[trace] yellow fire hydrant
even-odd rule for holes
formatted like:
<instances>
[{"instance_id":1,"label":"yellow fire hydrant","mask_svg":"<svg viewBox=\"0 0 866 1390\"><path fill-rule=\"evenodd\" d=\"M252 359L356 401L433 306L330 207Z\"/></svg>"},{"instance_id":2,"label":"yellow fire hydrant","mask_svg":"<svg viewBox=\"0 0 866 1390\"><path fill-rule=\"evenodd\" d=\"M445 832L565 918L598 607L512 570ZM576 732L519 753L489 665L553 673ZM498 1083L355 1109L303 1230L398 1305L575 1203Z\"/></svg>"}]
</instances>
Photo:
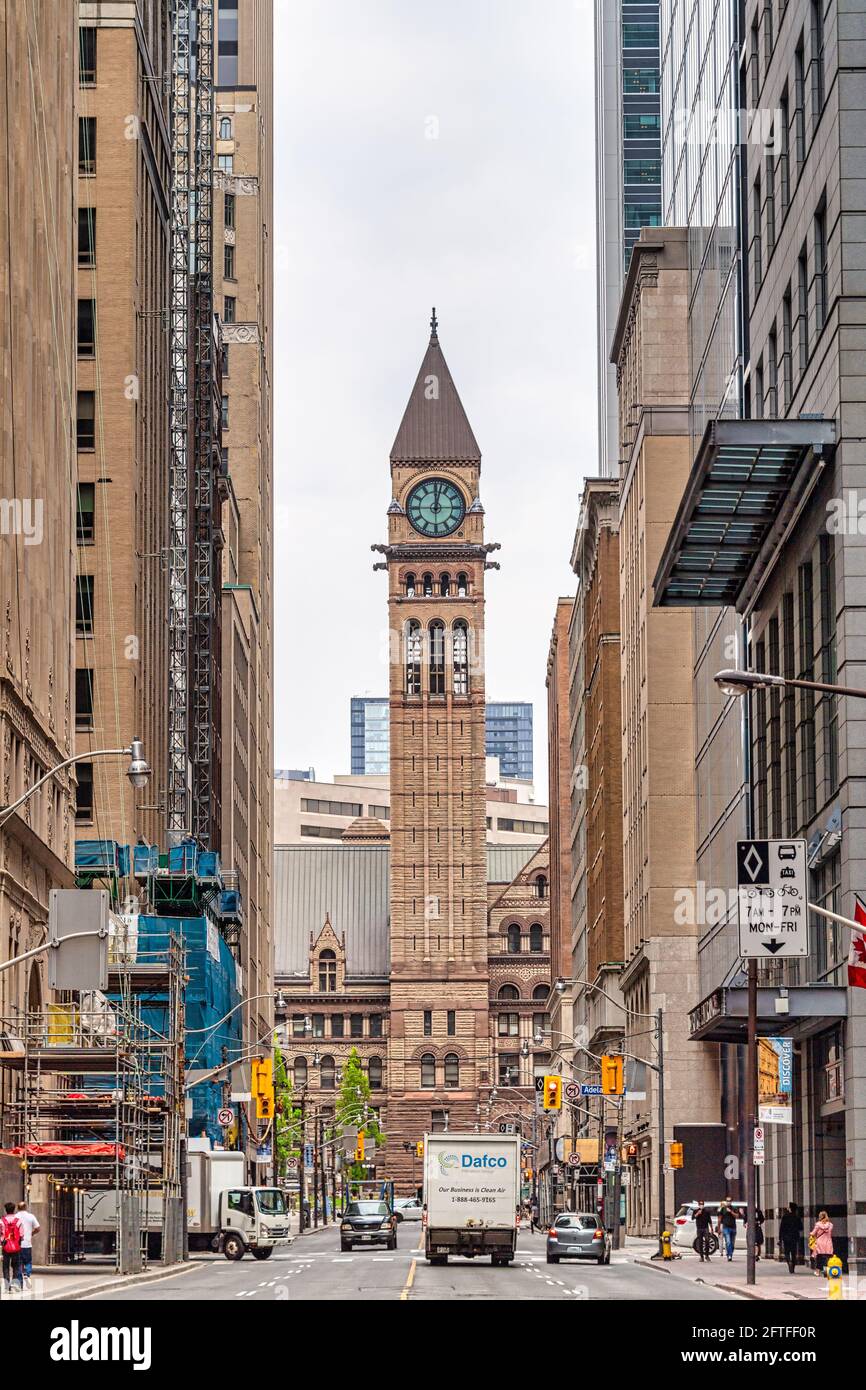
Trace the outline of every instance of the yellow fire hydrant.
<instances>
[{"instance_id":1,"label":"yellow fire hydrant","mask_svg":"<svg viewBox=\"0 0 866 1390\"><path fill-rule=\"evenodd\" d=\"M661 1240L662 1252L662 1258L669 1261L672 1257L671 1241L672 1239L670 1231L666 1230L662 1232Z\"/></svg>"},{"instance_id":2,"label":"yellow fire hydrant","mask_svg":"<svg viewBox=\"0 0 866 1390\"><path fill-rule=\"evenodd\" d=\"M838 1301L843 1299L843 1289L842 1278L843 1268L842 1263L838 1256L834 1255L828 1261L825 1267L828 1286L828 1299Z\"/></svg>"}]
</instances>

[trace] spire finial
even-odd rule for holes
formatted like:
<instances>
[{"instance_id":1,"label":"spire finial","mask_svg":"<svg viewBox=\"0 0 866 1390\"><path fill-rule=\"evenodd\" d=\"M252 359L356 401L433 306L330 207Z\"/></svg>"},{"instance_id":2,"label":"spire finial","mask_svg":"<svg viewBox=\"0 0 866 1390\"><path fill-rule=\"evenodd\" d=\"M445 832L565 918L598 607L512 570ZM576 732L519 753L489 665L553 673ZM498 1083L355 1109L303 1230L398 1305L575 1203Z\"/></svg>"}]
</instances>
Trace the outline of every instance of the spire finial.
<instances>
[{"instance_id":1,"label":"spire finial","mask_svg":"<svg viewBox=\"0 0 866 1390\"><path fill-rule=\"evenodd\" d=\"M437 338L438 334L438 319L437 319L435 306L433 305L430 323L431 333L431 338Z\"/></svg>"}]
</instances>

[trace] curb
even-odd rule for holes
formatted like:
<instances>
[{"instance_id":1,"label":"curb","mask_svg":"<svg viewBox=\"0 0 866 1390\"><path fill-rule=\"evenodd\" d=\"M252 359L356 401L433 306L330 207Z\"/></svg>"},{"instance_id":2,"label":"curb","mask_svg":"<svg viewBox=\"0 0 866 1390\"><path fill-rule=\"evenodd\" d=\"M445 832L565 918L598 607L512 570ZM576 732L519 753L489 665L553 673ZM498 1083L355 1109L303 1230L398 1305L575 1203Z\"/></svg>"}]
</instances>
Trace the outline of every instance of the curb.
<instances>
[{"instance_id":1,"label":"curb","mask_svg":"<svg viewBox=\"0 0 866 1390\"><path fill-rule=\"evenodd\" d=\"M707 1282L697 1277L680 1272L679 1277L695 1283L699 1283L706 1288L713 1288L755 1301L795 1301L814 1302L818 1301L792 1291L789 1293L764 1295L749 1287ZM645 1258L636 1256L633 1263L668 1274L674 1274L673 1270L662 1265L649 1263Z\"/></svg>"},{"instance_id":2,"label":"curb","mask_svg":"<svg viewBox=\"0 0 866 1390\"><path fill-rule=\"evenodd\" d=\"M198 1267L196 1262L188 1261L163 1269L127 1276L122 1276L83 1288L55 1292L47 1295L43 1301L80 1301L104 1293L140 1284L151 1283L192 1271Z\"/></svg>"}]
</instances>

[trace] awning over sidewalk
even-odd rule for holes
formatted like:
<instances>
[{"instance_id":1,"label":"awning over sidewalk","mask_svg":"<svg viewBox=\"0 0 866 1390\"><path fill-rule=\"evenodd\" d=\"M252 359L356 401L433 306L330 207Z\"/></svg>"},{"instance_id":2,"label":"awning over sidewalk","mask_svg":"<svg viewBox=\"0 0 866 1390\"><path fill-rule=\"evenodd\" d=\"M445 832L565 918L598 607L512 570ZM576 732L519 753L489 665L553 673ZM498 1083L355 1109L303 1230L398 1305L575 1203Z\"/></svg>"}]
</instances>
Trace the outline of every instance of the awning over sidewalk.
<instances>
[{"instance_id":1,"label":"awning over sidewalk","mask_svg":"<svg viewBox=\"0 0 866 1390\"><path fill-rule=\"evenodd\" d=\"M780 997L780 987L759 987L757 993L757 1036L787 1036L803 1038L819 1033L837 1021L848 1017L847 992L844 987L822 984L786 987L788 1012L778 1013L775 1006ZM748 992L746 986L726 986L715 991L704 999L690 1014L690 1041L747 1043Z\"/></svg>"},{"instance_id":2,"label":"awning over sidewalk","mask_svg":"<svg viewBox=\"0 0 866 1390\"><path fill-rule=\"evenodd\" d=\"M800 506L817 481L836 442L835 422L826 420L800 419L792 420L715 420L707 426L654 580L655 606L733 606L744 612L755 595L769 563L799 512Z\"/></svg>"}]
</instances>

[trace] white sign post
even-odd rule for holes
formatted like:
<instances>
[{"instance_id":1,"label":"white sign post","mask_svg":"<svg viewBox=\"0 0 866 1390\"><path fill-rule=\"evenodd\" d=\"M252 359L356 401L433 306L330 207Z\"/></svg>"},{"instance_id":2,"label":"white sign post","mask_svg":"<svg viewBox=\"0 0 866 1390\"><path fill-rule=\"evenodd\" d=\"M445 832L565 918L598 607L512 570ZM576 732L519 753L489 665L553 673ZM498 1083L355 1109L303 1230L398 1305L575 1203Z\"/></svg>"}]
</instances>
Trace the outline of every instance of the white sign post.
<instances>
[{"instance_id":1,"label":"white sign post","mask_svg":"<svg viewBox=\"0 0 866 1390\"><path fill-rule=\"evenodd\" d=\"M737 848L739 931L739 952L742 957L764 959L774 956L803 956L808 954L808 909L806 843L805 839L739 841Z\"/></svg>"}]
</instances>

